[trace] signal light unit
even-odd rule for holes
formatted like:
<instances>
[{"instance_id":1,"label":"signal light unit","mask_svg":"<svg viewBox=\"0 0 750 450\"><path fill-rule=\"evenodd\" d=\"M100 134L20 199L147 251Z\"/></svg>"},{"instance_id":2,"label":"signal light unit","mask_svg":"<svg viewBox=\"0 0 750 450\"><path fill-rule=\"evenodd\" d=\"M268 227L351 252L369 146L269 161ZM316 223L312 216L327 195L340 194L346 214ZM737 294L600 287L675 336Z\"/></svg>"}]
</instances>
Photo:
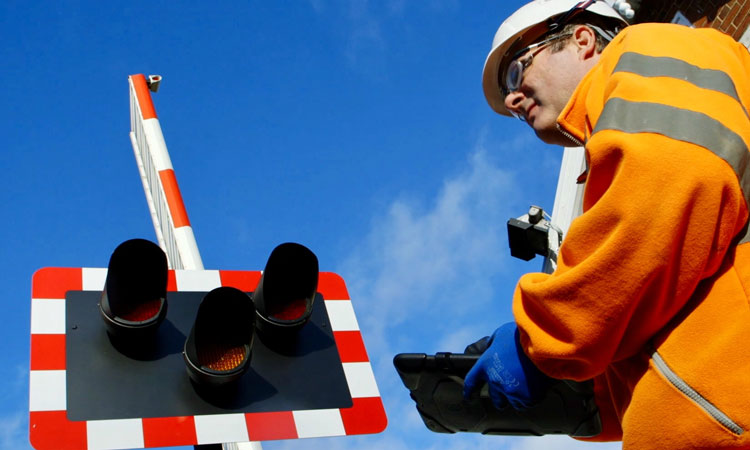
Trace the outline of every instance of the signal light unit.
<instances>
[{"instance_id":1,"label":"signal light unit","mask_svg":"<svg viewBox=\"0 0 750 450\"><path fill-rule=\"evenodd\" d=\"M285 243L276 247L270 255L257 288L252 295L256 310L256 323L259 334L266 344L272 347L291 343L310 318L317 289L319 272L318 260L314 253L305 246L295 243Z\"/></svg>"},{"instance_id":2,"label":"signal light unit","mask_svg":"<svg viewBox=\"0 0 750 450\"><path fill-rule=\"evenodd\" d=\"M100 314L106 325L109 335L121 344L134 346L146 344L148 340L153 338L157 329L167 315L167 303L166 294L168 269L166 255L155 243L141 239L133 239L124 242L118 246L112 254L109 262L105 285L98 305Z\"/></svg>"},{"instance_id":3,"label":"signal light unit","mask_svg":"<svg viewBox=\"0 0 750 450\"><path fill-rule=\"evenodd\" d=\"M280 351L294 347L300 331L310 319L317 290L319 273L318 260L314 253L304 246L296 243L285 243L273 248L258 285L251 296L233 287L219 287L207 293L201 301L191 330L184 344L182 353L188 376L196 386L215 390L235 384L249 368L256 332L268 347ZM105 285L98 307L114 346L128 356L138 359L147 358L150 351L157 348L159 338L157 331L167 314L167 285L168 271L166 254L155 243L141 239L133 239L124 242L117 247L110 258Z\"/></svg>"},{"instance_id":4,"label":"signal light unit","mask_svg":"<svg viewBox=\"0 0 750 450\"><path fill-rule=\"evenodd\" d=\"M206 294L200 304L194 324L184 345L183 356L190 379L198 385L216 388L227 386L234 383L249 369L255 332L254 316L255 309L249 296L236 288L228 287L219 287Z\"/></svg>"}]
</instances>

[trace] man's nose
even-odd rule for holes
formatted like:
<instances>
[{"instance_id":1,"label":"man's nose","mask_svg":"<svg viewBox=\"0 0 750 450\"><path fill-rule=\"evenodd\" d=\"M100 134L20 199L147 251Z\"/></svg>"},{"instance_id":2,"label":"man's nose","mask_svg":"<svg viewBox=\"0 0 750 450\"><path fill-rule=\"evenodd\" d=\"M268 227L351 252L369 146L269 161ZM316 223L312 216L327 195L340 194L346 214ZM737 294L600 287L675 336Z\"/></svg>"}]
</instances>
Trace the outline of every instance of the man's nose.
<instances>
[{"instance_id":1,"label":"man's nose","mask_svg":"<svg viewBox=\"0 0 750 450\"><path fill-rule=\"evenodd\" d=\"M505 96L504 102L506 109L515 115L523 115L523 111L521 109L521 104L525 97L525 95L520 91L511 92Z\"/></svg>"}]
</instances>

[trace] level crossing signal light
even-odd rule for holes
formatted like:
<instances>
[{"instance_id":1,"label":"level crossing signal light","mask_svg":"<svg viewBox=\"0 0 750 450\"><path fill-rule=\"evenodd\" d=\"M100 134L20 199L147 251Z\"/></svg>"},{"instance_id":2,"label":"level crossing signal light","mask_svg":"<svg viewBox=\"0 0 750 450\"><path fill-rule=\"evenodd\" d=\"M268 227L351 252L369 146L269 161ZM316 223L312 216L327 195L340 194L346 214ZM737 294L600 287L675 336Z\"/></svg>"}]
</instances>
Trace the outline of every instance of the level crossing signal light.
<instances>
[{"instance_id":1,"label":"level crossing signal light","mask_svg":"<svg viewBox=\"0 0 750 450\"><path fill-rule=\"evenodd\" d=\"M264 272L231 270L167 270L163 251L154 243L134 238L116 247L106 268L43 268L36 272L32 281L30 401L30 438L35 448L46 450L61 448L134 448L253 441L377 433L386 427L385 413L343 279L333 273L318 273L318 257L300 244L284 243L270 254Z\"/></svg>"},{"instance_id":2,"label":"level crossing signal light","mask_svg":"<svg viewBox=\"0 0 750 450\"><path fill-rule=\"evenodd\" d=\"M167 259L165 253L154 243L141 239L133 239L124 242L115 249L110 258L105 284L99 303L99 312L114 343L124 350L134 351L145 350L154 338L158 327L167 315L167 301L166 297L168 274Z\"/></svg>"},{"instance_id":3,"label":"level crossing signal light","mask_svg":"<svg viewBox=\"0 0 750 450\"><path fill-rule=\"evenodd\" d=\"M210 388L219 388L233 385L249 368L255 334L255 308L250 297L245 293L233 287L219 287L207 293L200 303L194 324L184 346L183 355L189 377L199 386L206 386Z\"/></svg>"},{"instance_id":4,"label":"level crossing signal light","mask_svg":"<svg viewBox=\"0 0 750 450\"><path fill-rule=\"evenodd\" d=\"M184 344L182 354L188 375L197 389L219 393L235 383L249 369L256 332L260 335L267 347L280 351L293 349L299 332L310 319L317 291L319 272L318 260L314 253L305 246L295 243L285 243L278 246L271 252L256 290L250 295L238 289L227 286L219 287L205 294L199 304L192 327ZM146 359L159 346L157 330L167 315L167 290L168 272L166 255L155 243L141 239L131 239L117 246L110 259L105 286L99 304L100 312L115 348L126 355L138 359Z\"/></svg>"},{"instance_id":5,"label":"level crossing signal light","mask_svg":"<svg viewBox=\"0 0 750 450\"><path fill-rule=\"evenodd\" d=\"M253 293L253 299L256 310L258 332L266 344L273 347L279 347L293 343L298 332L310 319L317 290L319 271L318 260L314 253L303 245L295 243L285 243L276 247L270 255L257 288Z\"/></svg>"}]
</instances>

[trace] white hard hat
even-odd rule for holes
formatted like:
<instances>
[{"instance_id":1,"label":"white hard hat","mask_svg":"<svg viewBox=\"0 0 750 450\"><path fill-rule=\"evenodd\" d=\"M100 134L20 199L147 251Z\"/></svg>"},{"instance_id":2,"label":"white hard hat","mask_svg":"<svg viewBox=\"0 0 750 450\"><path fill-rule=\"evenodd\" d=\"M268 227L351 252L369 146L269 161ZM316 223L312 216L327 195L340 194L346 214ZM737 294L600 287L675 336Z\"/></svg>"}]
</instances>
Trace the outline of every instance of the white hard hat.
<instances>
[{"instance_id":1,"label":"white hard hat","mask_svg":"<svg viewBox=\"0 0 750 450\"><path fill-rule=\"evenodd\" d=\"M590 0L586 1L572 0L535 0L520 8L503 22L498 29L493 40L492 48L485 62L483 73L483 88L485 96L490 106L498 113L509 116L512 114L504 106L504 95L501 90L498 80L500 67L511 48L515 51L520 49L520 45L514 46L515 42L528 45L551 30L550 26L554 20L578 5L590 13L619 20L625 25L627 24L617 11L602 0Z\"/></svg>"}]
</instances>

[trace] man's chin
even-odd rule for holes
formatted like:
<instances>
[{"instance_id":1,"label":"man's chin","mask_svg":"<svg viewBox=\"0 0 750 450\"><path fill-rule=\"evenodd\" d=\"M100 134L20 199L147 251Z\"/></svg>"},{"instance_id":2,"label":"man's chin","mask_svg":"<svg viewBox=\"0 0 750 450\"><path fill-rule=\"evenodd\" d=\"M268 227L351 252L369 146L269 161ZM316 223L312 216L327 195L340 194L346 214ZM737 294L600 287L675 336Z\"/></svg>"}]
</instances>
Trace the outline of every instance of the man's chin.
<instances>
[{"instance_id":1,"label":"man's chin","mask_svg":"<svg viewBox=\"0 0 750 450\"><path fill-rule=\"evenodd\" d=\"M572 144L569 139L564 136L556 127L552 128L545 128L539 129L535 128L534 131L538 138L547 144L567 146L569 147Z\"/></svg>"}]
</instances>

